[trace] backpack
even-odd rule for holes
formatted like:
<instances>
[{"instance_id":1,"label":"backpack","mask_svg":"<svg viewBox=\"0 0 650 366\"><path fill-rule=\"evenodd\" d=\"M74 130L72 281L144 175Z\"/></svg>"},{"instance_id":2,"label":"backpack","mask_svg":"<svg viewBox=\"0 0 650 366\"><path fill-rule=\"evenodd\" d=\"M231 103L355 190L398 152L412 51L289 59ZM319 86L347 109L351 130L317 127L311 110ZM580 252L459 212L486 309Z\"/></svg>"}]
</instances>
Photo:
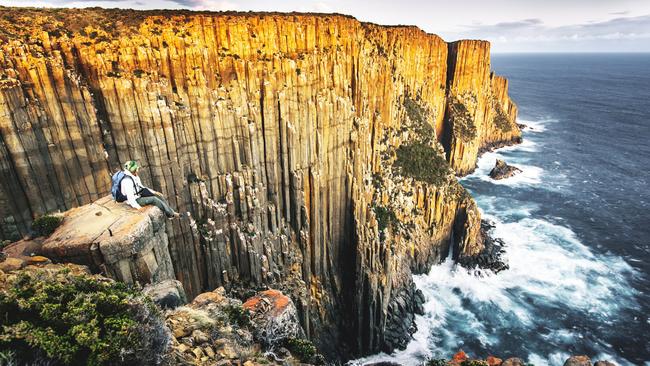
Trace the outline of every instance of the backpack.
<instances>
[{"instance_id":1,"label":"backpack","mask_svg":"<svg viewBox=\"0 0 650 366\"><path fill-rule=\"evenodd\" d=\"M114 174L111 179L112 183L111 189L111 193L115 201L119 202L123 202L127 200L127 198L121 191L121 183L124 178L128 178L132 180L135 187L135 183L132 178L126 175L124 171L120 170Z\"/></svg>"}]
</instances>

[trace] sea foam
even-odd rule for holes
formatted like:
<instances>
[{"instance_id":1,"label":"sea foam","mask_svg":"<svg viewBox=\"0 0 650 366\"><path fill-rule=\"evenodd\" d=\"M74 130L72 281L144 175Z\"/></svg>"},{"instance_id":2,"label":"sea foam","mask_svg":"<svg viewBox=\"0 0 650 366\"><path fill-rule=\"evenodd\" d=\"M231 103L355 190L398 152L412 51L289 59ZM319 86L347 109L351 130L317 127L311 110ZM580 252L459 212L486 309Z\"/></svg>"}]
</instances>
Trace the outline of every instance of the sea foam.
<instances>
[{"instance_id":1,"label":"sea foam","mask_svg":"<svg viewBox=\"0 0 650 366\"><path fill-rule=\"evenodd\" d=\"M425 314L416 318L417 331L405 350L399 350L390 355L382 353L350 362L351 366L383 361L391 361L406 365L416 365L429 358L448 358L461 348L477 357L485 357L490 353L504 352L507 343L521 338L520 348L516 356L524 358L537 366L561 366L570 354L565 351L589 338L582 329L568 326L559 319L563 313L579 314L596 319L604 325L612 323L623 308L636 306L635 291L626 283L626 279L634 270L620 257L594 254L568 226L561 225L551 218L538 217L536 204L518 202L515 206L506 196L474 195L484 217L494 223L493 236L502 239L506 245L504 257L511 268L496 275L488 271L472 271L459 267L450 259L439 265L433 266L428 274L414 277L415 284L425 295ZM511 161L521 161L517 153L533 152L537 147L533 141L525 145L519 145L484 154L478 163L477 172L463 179L485 179L496 159L502 157L501 153L508 153ZM500 181L487 180L497 185L545 189L543 169L520 163L521 175ZM609 359L620 365L632 365L628 361L616 356L610 345L596 341L592 346L599 354L597 359ZM543 131L544 122L534 125L536 131ZM541 328L545 334L534 334ZM505 357L514 355L500 354Z\"/></svg>"}]
</instances>

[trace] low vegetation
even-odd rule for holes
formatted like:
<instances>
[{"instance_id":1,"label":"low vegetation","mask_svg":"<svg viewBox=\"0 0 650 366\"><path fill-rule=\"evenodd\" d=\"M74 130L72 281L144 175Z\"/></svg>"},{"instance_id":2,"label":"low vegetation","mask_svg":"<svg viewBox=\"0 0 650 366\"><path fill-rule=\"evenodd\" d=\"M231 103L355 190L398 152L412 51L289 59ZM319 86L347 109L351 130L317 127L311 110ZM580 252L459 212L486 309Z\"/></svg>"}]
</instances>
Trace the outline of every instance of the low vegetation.
<instances>
[{"instance_id":1,"label":"low vegetation","mask_svg":"<svg viewBox=\"0 0 650 366\"><path fill-rule=\"evenodd\" d=\"M409 144L400 146L396 152L397 157L394 163L395 166L399 168L401 173L405 176L437 186L443 185L447 180L447 176L449 172L449 168L448 164L442 155L432 147L423 143L416 142Z\"/></svg>"},{"instance_id":2,"label":"low vegetation","mask_svg":"<svg viewBox=\"0 0 650 366\"><path fill-rule=\"evenodd\" d=\"M427 120L428 113L426 109L420 105L417 101L411 98L409 94L406 94L403 102L412 130L416 133L419 140L427 144L432 142L435 137L435 133L434 129Z\"/></svg>"},{"instance_id":3,"label":"low vegetation","mask_svg":"<svg viewBox=\"0 0 650 366\"><path fill-rule=\"evenodd\" d=\"M51 215L44 215L35 219L32 224L32 229L37 236L50 236L61 224L63 220L63 216Z\"/></svg>"},{"instance_id":4,"label":"low vegetation","mask_svg":"<svg viewBox=\"0 0 650 366\"><path fill-rule=\"evenodd\" d=\"M389 208L382 206L374 206L373 208L378 224L378 228L380 232L384 232L388 228L393 225L399 222L394 212Z\"/></svg>"},{"instance_id":5,"label":"low vegetation","mask_svg":"<svg viewBox=\"0 0 650 366\"><path fill-rule=\"evenodd\" d=\"M299 359L303 363L307 363L315 365L324 365L325 361L324 356L319 353L313 343L306 339L298 338L290 338L285 341L285 346L293 356Z\"/></svg>"},{"instance_id":6,"label":"low vegetation","mask_svg":"<svg viewBox=\"0 0 650 366\"><path fill-rule=\"evenodd\" d=\"M228 317L228 321L232 324L241 327L245 327L250 325L250 313L241 306L230 305L223 308Z\"/></svg>"},{"instance_id":7,"label":"low vegetation","mask_svg":"<svg viewBox=\"0 0 650 366\"><path fill-rule=\"evenodd\" d=\"M454 135L458 138L465 142L469 142L476 138L477 134L477 131L474 120L466 106L457 97L452 97L449 106L450 110L449 115L453 128Z\"/></svg>"},{"instance_id":8,"label":"low vegetation","mask_svg":"<svg viewBox=\"0 0 650 366\"><path fill-rule=\"evenodd\" d=\"M496 99L494 99L492 103L496 113L494 117L493 122L497 128L504 132L510 132L513 127L513 123L508 116Z\"/></svg>"},{"instance_id":9,"label":"low vegetation","mask_svg":"<svg viewBox=\"0 0 650 366\"><path fill-rule=\"evenodd\" d=\"M161 360L170 338L158 309L147 297L124 284L82 273L72 273L69 268L51 269L34 269L13 275L8 275L0 283L0 317L3 321L0 331L0 352L13 351L17 360L26 364L36 363L74 365L152 365Z\"/></svg>"}]
</instances>

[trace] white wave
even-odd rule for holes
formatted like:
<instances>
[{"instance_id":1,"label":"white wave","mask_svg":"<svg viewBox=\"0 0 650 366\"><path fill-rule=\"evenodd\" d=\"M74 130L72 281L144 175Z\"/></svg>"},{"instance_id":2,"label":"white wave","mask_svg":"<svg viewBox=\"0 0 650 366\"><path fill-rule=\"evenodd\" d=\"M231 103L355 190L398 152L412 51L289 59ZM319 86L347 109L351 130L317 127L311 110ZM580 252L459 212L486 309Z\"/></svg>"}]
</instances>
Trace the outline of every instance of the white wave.
<instances>
[{"instance_id":1,"label":"white wave","mask_svg":"<svg viewBox=\"0 0 650 366\"><path fill-rule=\"evenodd\" d=\"M535 216L538 205L528 202L513 204L505 197L474 195L484 218L494 222L493 236L503 239L506 245L504 257L511 268L496 275L488 271L480 274L457 267L450 259L432 268L428 274L414 277L415 284L425 295L425 315L416 317L417 331L405 350L397 351L389 355L384 353L352 361L352 366L382 361L390 361L405 365L416 365L426 358L448 358L469 342L496 353L500 351L500 338L510 333L510 328L527 330L555 328L531 338L531 342L546 343L547 347L530 346L528 355L517 355L538 366L561 366L570 355L565 350L583 341L587 335L579 328L564 329L561 322L543 318L542 307L566 309L606 325L614 322L622 309L638 306L634 297L636 293L627 283L627 279L635 270L620 257L594 254L569 227L549 221L564 222L561 218L544 219ZM540 187L545 175L544 169L527 164L526 153L538 151L538 144L527 138L524 143L486 153L479 159L476 171L462 180L483 180L496 184L512 186ZM504 180L494 181L488 175L498 157L522 169L522 173ZM600 352L597 359L611 360L622 366L632 363L614 355L610 345L601 342L592 346ZM535 121L520 121L532 127L533 132L543 132L546 124L557 120L548 119ZM551 180L557 182L564 178L555 174ZM544 348L553 351L543 355ZM556 189L545 184L543 189Z\"/></svg>"},{"instance_id":2,"label":"white wave","mask_svg":"<svg viewBox=\"0 0 650 366\"><path fill-rule=\"evenodd\" d=\"M438 266L434 266L428 274L414 277L416 285L426 295L425 315L416 317L418 330L405 350L397 351L391 355L379 354L354 361L354 365L383 361L391 361L406 365L413 365L428 357L448 357L462 347L468 335L487 349L498 352L499 337L483 323L484 314L479 309L490 308L501 319L508 319L508 324L501 325L534 329L537 325L545 323L526 299L578 311L606 323L615 319L619 310L635 305L632 288L625 286L627 274L634 270L621 258L597 256L590 251L570 229L541 219L525 218L516 222L501 222L495 215L488 215L496 224L493 234L503 239L507 245L505 257L511 268L496 275L486 272L480 276L455 265L449 260ZM542 338L547 340L549 344L570 345L579 342L585 336L575 329L556 329ZM528 361L538 366L560 366L569 355L562 351L543 356L538 354L528 354ZM625 365L630 363L612 356L603 348L603 359L617 360L619 365ZM468 302L475 305L468 308Z\"/></svg>"},{"instance_id":3,"label":"white wave","mask_svg":"<svg viewBox=\"0 0 650 366\"><path fill-rule=\"evenodd\" d=\"M550 118L546 118L534 120L530 120L518 118L516 123L524 124L527 128L524 129L524 132L531 132L535 133L544 132L546 129L546 125L550 123L554 123L558 120Z\"/></svg>"},{"instance_id":4,"label":"white wave","mask_svg":"<svg viewBox=\"0 0 650 366\"><path fill-rule=\"evenodd\" d=\"M541 183L542 177L544 170L539 167L513 162L511 164L522 170L521 172L511 177L499 180L495 180L489 177L489 173L495 165L497 159L503 160L507 160L500 152L516 148L517 147L508 147L496 152L487 152L477 161L477 168L474 173L461 179L478 179L500 185L516 186L519 185L536 185ZM521 149L525 149L527 147L518 147Z\"/></svg>"},{"instance_id":5,"label":"white wave","mask_svg":"<svg viewBox=\"0 0 650 366\"><path fill-rule=\"evenodd\" d=\"M538 147L537 143L533 140L529 138L524 138L521 143L502 147L498 149L493 151L508 152L515 152L519 151L528 152L534 152L538 151Z\"/></svg>"}]
</instances>

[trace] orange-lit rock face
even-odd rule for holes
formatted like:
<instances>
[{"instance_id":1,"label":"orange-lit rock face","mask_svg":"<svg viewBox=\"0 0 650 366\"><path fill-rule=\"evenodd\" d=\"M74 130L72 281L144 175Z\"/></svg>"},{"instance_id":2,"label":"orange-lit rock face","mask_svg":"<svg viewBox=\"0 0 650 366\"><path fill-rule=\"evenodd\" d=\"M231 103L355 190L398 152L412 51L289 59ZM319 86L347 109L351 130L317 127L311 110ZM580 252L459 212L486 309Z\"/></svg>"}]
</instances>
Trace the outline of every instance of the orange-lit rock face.
<instances>
[{"instance_id":1,"label":"orange-lit rock face","mask_svg":"<svg viewBox=\"0 0 650 366\"><path fill-rule=\"evenodd\" d=\"M283 312L289 304L290 299L279 291L275 290L266 290L255 296L247 300L243 305L244 309L246 309L250 311L254 311L263 304L269 306L268 312L272 315L276 316Z\"/></svg>"},{"instance_id":2,"label":"orange-lit rock face","mask_svg":"<svg viewBox=\"0 0 650 366\"><path fill-rule=\"evenodd\" d=\"M395 347L401 343L383 336L388 328L400 333L405 322L395 299L413 297L411 271L423 271L446 255L451 244L457 245L462 256L480 252L479 214L472 199L456 181L453 174L472 171L481 148L518 139L520 133L513 121L517 110L507 95L507 81L490 74L489 44L465 40L451 45L414 27L386 27L361 23L350 17L331 15L231 14L113 11L97 10L6 10L0 16L0 137L0 195L1 237L25 232L34 215L88 203L108 193L111 172L127 160L139 160L143 181L165 194L180 212L190 212L192 218L168 223L167 231L175 273L190 296L221 286L232 288L273 284L294 299L307 335L340 356ZM433 184L404 175L394 164L399 146L420 143L451 162L438 168L442 183ZM454 100L460 109L468 118L455 118L450 112ZM349 348L337 347L330 339L345 340Z\"/></svg>"}]
</instances>

